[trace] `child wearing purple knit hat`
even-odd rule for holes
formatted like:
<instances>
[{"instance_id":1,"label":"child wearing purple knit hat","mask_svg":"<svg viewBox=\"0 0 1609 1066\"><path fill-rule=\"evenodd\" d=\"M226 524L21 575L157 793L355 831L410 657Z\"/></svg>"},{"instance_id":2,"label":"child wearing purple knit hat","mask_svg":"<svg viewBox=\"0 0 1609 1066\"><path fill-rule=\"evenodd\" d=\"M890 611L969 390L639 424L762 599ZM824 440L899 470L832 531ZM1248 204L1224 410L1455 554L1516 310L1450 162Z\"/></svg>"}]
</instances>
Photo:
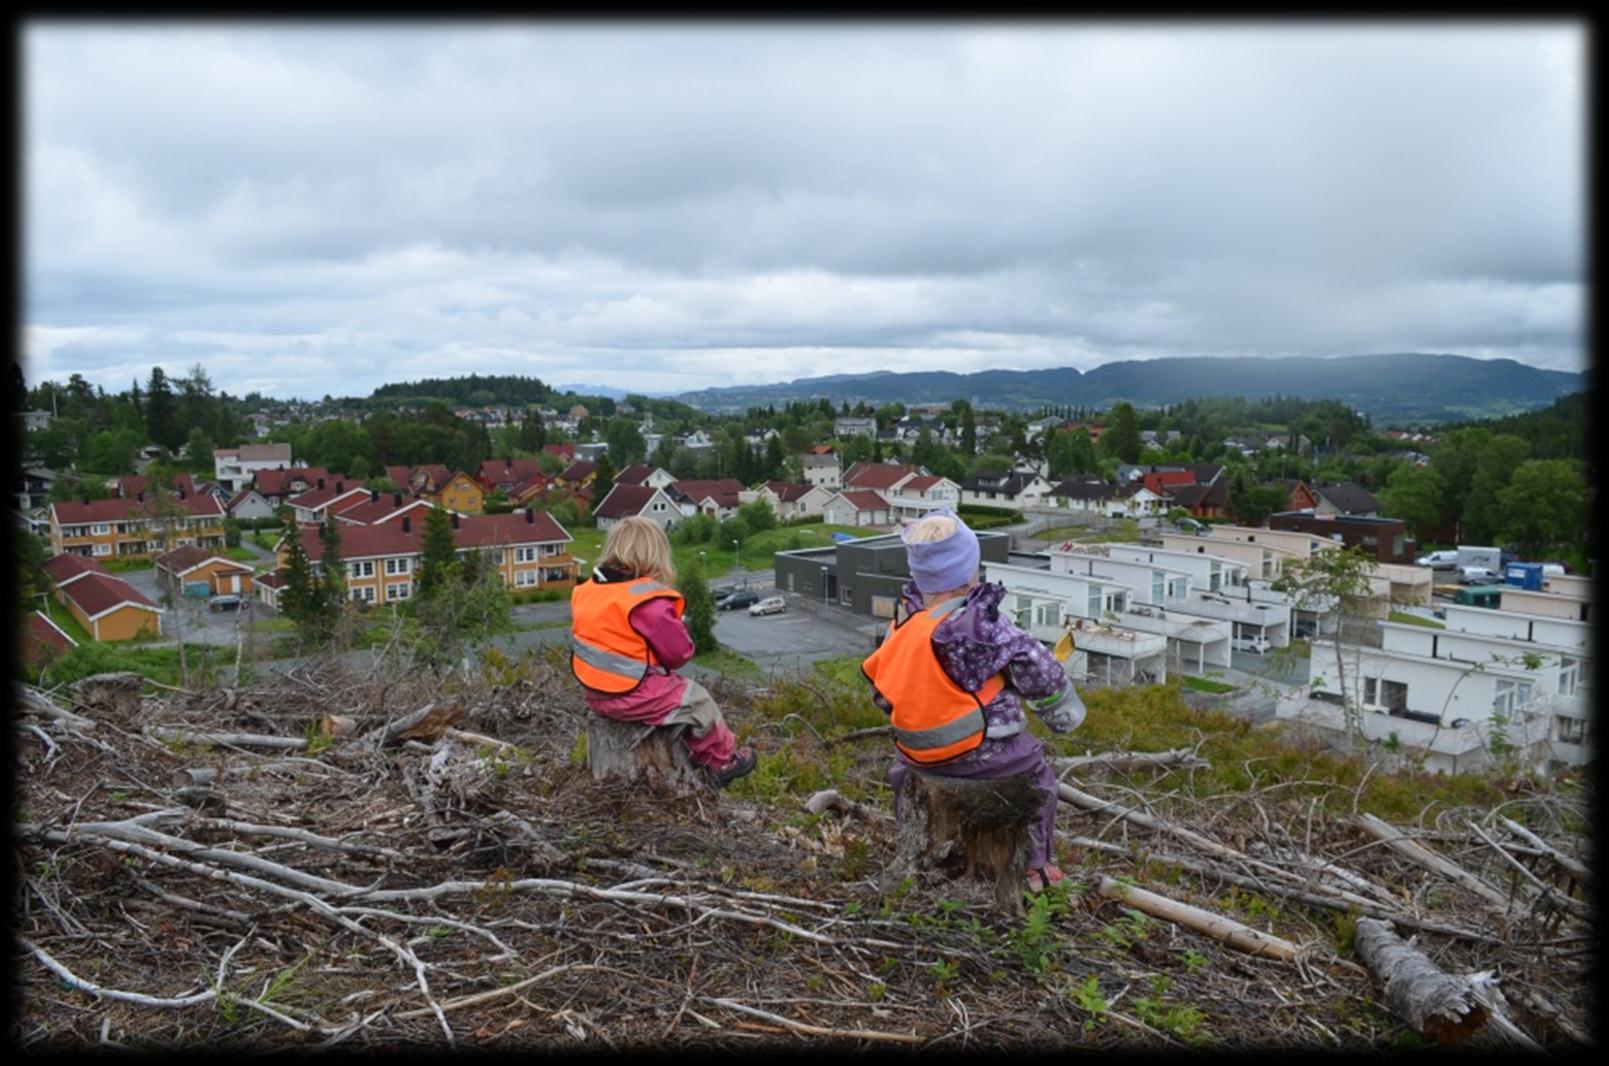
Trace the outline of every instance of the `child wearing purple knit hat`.
<instances>
[{"instance_id":1,"label":"child wearing purple knit hat","mask_svg":"<svg viewBox=\"0 0 1609 1066\"><path fill-rule=\"evenodd\" d=\"M906 622L897 623L863 669L873 685L873 698L895 724L896 756L889 775L896 797L896 817L901 817L903 783L913 767L929 774L980 779L1026 775L1045 797L1038 822L1030 828L1028 887L1035 892L1064 878L1051 859L1058 781L1045 759L1042 743L1026 731L1025 702L1056 733L1070 732L1083 722L1085 710L1062 665L1041 642L999 614L1003 586L978 582L979 547L975 534L950 510L936 510L908 527L902 535L913 580L904 589L903 615L917 626L901 633ZM896 704L920 706L922 714L939 715L927 728L901 728L911 720L896 712ZM954 712L947 719L942 709L947 692Z\"/></svg>"}]
</instances>

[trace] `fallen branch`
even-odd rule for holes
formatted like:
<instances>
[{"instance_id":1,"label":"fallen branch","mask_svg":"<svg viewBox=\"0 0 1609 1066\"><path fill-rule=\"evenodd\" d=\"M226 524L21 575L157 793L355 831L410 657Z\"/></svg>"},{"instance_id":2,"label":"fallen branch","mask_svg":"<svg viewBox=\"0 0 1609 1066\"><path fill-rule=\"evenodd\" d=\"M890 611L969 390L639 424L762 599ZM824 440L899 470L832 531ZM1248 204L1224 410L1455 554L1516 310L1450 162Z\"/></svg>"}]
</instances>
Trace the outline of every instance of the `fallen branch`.
<instances>
[{"instance_id":1,"label":"fallen branch","mask_svg":"<svg viewBox=\"0 0 1609 1066\"><path fill-rule=\"evenodd\" d=\"M592 964L566 964L543 972L511 985L440 1003L440 1011L445 1012L494 1000L504 996L516 994L533 985L550 977L567 972L593 971L603 968ZM408 1020L434 1013L430 1007L405 1011L393 1016L398 1020Z\"/></svg>"},{"instance_id":2,"label":"fallen branch","mask_svg":"<svg viewBox=\"0 0 1609 1066\"><path fill-rule=\"evenodd\" d=\"M236 733L209 733L154 727L145 731L147 735L165 742L179 742L237 747L259 747L283 750L305 749L308 743L305 738L260 734Z\"/></svg>"},{"instance_id":3,"label":"fallen branch","mask_svg":"<svg viewBox=\"0 0 1609 1066\"><path fill-rule=\"evenodd\" d=\"M30 952L69 989L86 992L100 998L132 1003L142 1006L158 1008L184 1008L212 1001L218 997L216 988L189 996L166 998L105 988L79 977L41 948L37 947L24 937L18 937L19 944Z\"/></svg>"},{"instance_id":4,"label":"fallen branch","mask_svg":"<svg viewBox=\"0 0 1609 1066\"><path fill-rule=\"evenodd\" d=\"M1380 840L1405 857L1463 886L1491 905L1500 913L1507 913L1509 900L1499 891L1467 871L1372 814L1362 813L1355 822L1368 833Z\"/></svg>"},{"instance_id":5,"label":"fallen branch","mask_svg":"<svg viewBox=\"0 0 1609 1066\"><path fill-rule=\"evenodd\" d=\"M1552 847L1531 831L1506 817L1499 816L1499 821L1511 832L1550 858L1582 884L1591 884L1591 872L1584 864Z\"/></svg>"},{"instance_id":6,"label":"fallen branch","mask_svg":"<svg viewBox=\"0 0 1609 1066\"><path fill-rule=\"evenodd\" d=\"M1554 887L1543 882L1483 831L1472 821L1465 820L1472 831L1521 875L1534 895L1557 905L1576 917L1589 922L1595 918L1592 910L1580 901L1567 896Z\"/></svg>"},{"instance_id":7,"label":"fallen branch","mask_svg":"<svg viewBox=\"0 0 1609 1066\"><path fill-rule=\"evenodd\" d=\"M1233 920L1108 877L1102 877L1098 888L1101 895L1124 902L1137 909L1157 917L1202 932L1239 950L1255 955L1292 962L1299 954L1298 947L1286 940L1251 928Z\"/></svg>"},{"instance_id":8,"label":"fallen branch","mask_svg":"<svg viewBox=\"0 0 1609 1066\"><path fill-rule=\"evenodd\" d=\"M1186 747L1162 752L1110 752L1080 756L1055 758L1051 760L1053 766L1062 771L1091 767L1127 771L1146 769L1197 768L1210 768L1210 762Z\"/></svg>"},{"instance_id":9,"label":"fallen branch","mask_svg":"<svg viewBox=\"0 0 1609 1066\"><path fill-rule=\"evenodd\" d=\"M774 1023L792 1031L808 1035L857 1040L868 1040L909 1044L921 1044L925 1038L912 1034L889 1033L869 1030L836 1030L794 1021L785 1017L742 1004L729 999L702 997L704 1001L737 1012L751 1015Z\"/></svg>"},{"instance_id":10,"label":"fallen branch","mask_svg":"<svg viewBox=\"0 0 1609 1066\"><path fill-rule=\"evenodd\" d=\"M1484 1025L1488 1013L1470 994L1469 983L1447 974L1435 966L1427 957L1397 936L1386 922L1370 918L1359 918L1356 924L1354 946L1357 954L1383 984L1386 1007L1418 1031L1446 1044L1461 1044Z\"/></svg>"}]
</instances>

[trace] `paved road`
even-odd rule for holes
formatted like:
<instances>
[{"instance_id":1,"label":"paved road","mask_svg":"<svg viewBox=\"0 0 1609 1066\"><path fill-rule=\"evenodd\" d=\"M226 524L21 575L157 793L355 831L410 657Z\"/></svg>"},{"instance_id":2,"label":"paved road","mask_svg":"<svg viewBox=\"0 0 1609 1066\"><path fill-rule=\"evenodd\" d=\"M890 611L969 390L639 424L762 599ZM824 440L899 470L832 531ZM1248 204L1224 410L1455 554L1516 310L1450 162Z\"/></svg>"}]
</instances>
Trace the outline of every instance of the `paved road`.
<instances>
[{"instance_id":1,"label":"paved road","mask_svg":"<svg viewBox=\"0 0 1609 1066\"><path fill-rule=\"evenodd\" d=\"M180 619L186 643L233 645L236 640L236 627L269 612L253 609L261 606L248 598L243 598L243 610L212 612L207 605L207 600L193 597L180 597L176 607L163 607L162 629L164 637L171 641L175 635L174 610L182 611ZM136 589L161 606L164 590L159 587L154 567L122 573L121 577Z\"/></svg>"}]
</instances>

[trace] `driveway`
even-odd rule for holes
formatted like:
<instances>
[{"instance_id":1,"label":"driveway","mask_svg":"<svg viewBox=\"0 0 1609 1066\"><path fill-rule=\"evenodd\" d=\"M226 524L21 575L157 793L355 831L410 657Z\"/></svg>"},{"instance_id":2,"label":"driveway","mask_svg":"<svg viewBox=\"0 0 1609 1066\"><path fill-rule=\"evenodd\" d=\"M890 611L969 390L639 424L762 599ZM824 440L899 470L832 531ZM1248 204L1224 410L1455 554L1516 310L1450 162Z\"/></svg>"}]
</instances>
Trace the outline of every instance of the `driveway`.
<instances>
[{"instance_id":1,"label":"driveway","mask_svg":"<svg viewBox=\"0 0 1609 1066\"><path fill-rule=\"evenodd\" d=\"M246 624L255 616L272 614L250 597L242 597L242 608L234 611L211 612L204 598L181 597L177 607L164 607L161 624L164 639L175 640L174 609L184 612L179 620L186 643L233 645L237 640L236 624ZM122 573L120 577L160 606L165 592L159 587L154 567Z\"/></svg>"}]
</instances>

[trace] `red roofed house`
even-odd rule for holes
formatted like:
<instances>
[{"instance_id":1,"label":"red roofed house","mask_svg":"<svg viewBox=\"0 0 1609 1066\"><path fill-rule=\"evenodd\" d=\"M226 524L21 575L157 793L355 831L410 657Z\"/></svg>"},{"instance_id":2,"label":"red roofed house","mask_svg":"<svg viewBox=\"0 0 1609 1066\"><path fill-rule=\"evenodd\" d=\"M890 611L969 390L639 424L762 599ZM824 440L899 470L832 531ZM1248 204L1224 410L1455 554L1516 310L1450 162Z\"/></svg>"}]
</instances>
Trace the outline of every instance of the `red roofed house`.
<instances>
[{"instance_id":1,"label":"red roofed house","mask_svg":"<svg viewBox=\"0 0 1609 1066\"><path fill-rule=\"evenodd\" d=\"M253 487L266 499L275 506L285 503L289 498L314 487L320 478L327 481L342 480L352 480L337 472L332 472L321 466L314 467L280 468L258 470L253 473Z\"/></svg>"},{"instance_id":2,"label":"red roofed house","mask_svg":"<svg viewBox=\"0 0 1609 1066\"><path fill-rule=\"evenodd\" d=\"M557 476L557 480L567 487L577 489L590 486L596 477L596 463L591 460L577 460Z\"/></svg>"},{"instance_id":3,"label":"red roofed house","mask_svg":"<svg viewBox=\"0 0 1609 1066\"><path fill-rule=\"evenodd\" d=\"M1155 495L1164 496L1169 488L1176 486L1192 485L1196 484L1196 472L1192 469L1181 469L1177 470L1153 470L1142 475L1141 483Z\"/></svg>"},{"instance_id":4,"label":"red roofed house","mask_svg":"<svg viewBox=\"0 0 1609 1066\"><path fill-rule=\"evenodd\" d=\"M106 642L128 640L143 635L160 636L160 612L156 605L126 581L110 575L90 573L61 587L59 591L68 610L96 640Z\"/></svg>"},{"instance_id":5,"label":"red roofed house","mask_svg":"<svg viewBox=\"0 0 1609 1066\"><path fill-rule=\"evenodd\" d=\"M870 490L878 492L891 492L908 479L925 475L926 471L920 467L896 463L877 463L869 461L861 461L852 465L842 476L842 484L845 490L854 489Z\"/></svg>"},{"instance_id":6,"label":"red roofed house","mask_svg":"<svg viewBox=\"0 0 1609 1066\"><path fill-rule=\"evenodd\" d=\"M339 513L347 507L355 506L369 498L370 492L355 479L349 480L343 477L333 479L317 478L313 488L292 497L287 501L293 510L295 522L299 524L321 524L329 513Z\"/></svg>"},{"instance_id":7,"label":"red roofed house","mask_svg":"<svg viewBox=\"0 0 1609 1066\"><path fill-rule=\"evenodd\" d=\"M767 501L779 520L787 521L820 516L825 503L834 493L822 487L805 483L796 483L774 480L767 482L754 492L746 494Z\"/></svg>"},{"instance_id":8,"label":"red roofed house","mask_svg":"<svg viewBox=\"0 0 1609 1066\"><path fill-rule=\"evenodd\" d=\"M615 484L647 485L654 488L666 488L677 480L669 472L651 464L639 463L628 465L617 473L615 480Z\"/></svg>"},{"instance_id":9,"label":"red roofed house","mask_svg":"<svg viewBox=\"0 0 1609 1066\"><path fill-rule=\"evenodd\" d=\"M369 489L364 497L355 501L348 499L331 505L337 522L344 525L372 525L395 521L405 514L410 514L415 521L422 521L425 515L435 504L430 500L413 496L405 496L401 493L382 493Z\"/></svg>"},{"instance_id":10,"label":"red roofed house","mask_svg":"<svg viewBox=\"0 0 1609 1066\"><path fill-rule=\"evenodd\" d=\"M663 529L673 528L684 516L680 507L663 489L644 484L621 484L617 483L598 505L593 515L599 528L607 531L622 518L636 516L647 518Z\"/></svg>"},{"instance_id":11,"label":"red roofed house","mask_svg":"<svg viewBox=\"0 0 1609 1066\"><path fill-rule=\"evenodd\" d=\"M69 554L60 554L52 557L43 564L43 569L58 591L58 598L65 602L60 595L59 589L88 574L98 574L112 576L108 570L92 557Z\"/></svg>"},{"instance_id":12,"label":"red roofed house","mask_svg":"<svg viewBox=\"0 0 1609 1066\"><path fill-rule=\"evenodd\" d=\"M573 586L577 567L569 552L570 535L549 515L525 511L499 515L452 516L453 534L461 555L473 549L489 554L496 570L510 588L517 590ZM345 581L349 597L364 603L393 602L412 598L422 557L423 521L408 513L397 520L378 525L354 526L341 530L341 558L347 569ZM309 560L317 571L324 555L318 528L307 526L296 531ZM280 563L282 571L288 560L287 549L281 546Z\"/></svg>"},{"instance_id":13,"label":"red roofed house","mask_svg":"<svg viewBox=\"0 0 1609 1066\"><path fill-rule=\"evenodd\" d=\"M893 490L883 493L893 509L893 519L898 520L912 520L921 518L933 510L943 508L955 509L960 506L962 487L948 478L923 474L901 479Z\"/></svg>"},{"instance_id":14,"label":"red roofed house","mask_svg":"<svg viewBox=\"0 0 1609 1066\"><path fill-rule=\"evenodd\" d=\"M543 450L559 457L573 462L576 457L575 446L573 442L546 444Z\"/></svg>"},{"instance_id":15,"label":"red roofed house","mask_svg":"<svg viewBox=\"0 0 1609 1066\"><path fill-rule=\"evenodd\" d=\"M146 558L167 548L165 528L174 534L176 545L197 544L221 549L224 545L224 507L215 497L181 491L171 500L182 513L170 518L154 518L149 514L150 500L116 498L96 501L52 503L48 512L52 552L120 558Z\"/></svg>"},{"instance_id":16,"label":"red roofed house","mask_svg":"<svg viewBox=\"0 0 1609 1066\"><path fill-rule=\"evenodd\" d=\"M251 567L195 546L185 546L158 556L153 560L157 578L173 592L181 592L186 587L197 584L205 585L209 595L250 593L254 572Z\"/></svg>"},{"instance_id":17,"label":"red roofed house","mask_svg":"<svg viewBox=\"0 0 1609 1066\"><path fill-rule=\"evenodd\" d=\"M387 475L398 487L431 501L447 509L466 514L480 514L484 509L484 490L481 484L464 472L451 470L443 464L427 464L413 467L387 466Z\"/></svg>"},{"instance_id":18,"label":"red roofed house","mask_svg":"<svg viewBox=\"0 0 1609 1066\"><path fill-rule=\"evenodd\" d=\"M148 478L142 474L128 474L117 477L115 484L116 495L121 498L132 499L139 498L148 488ZM174 491L183 490L188 494L198 494L198 489L189 472L177 472L172 477L170 488Z\"/></svg>"},{"instance_id":19,"label":"red roofed house","mask_svg":"<svg viewBox=\"0 0 1609 1066\"><path fill-rule=\"evenodd\" d=\"M260 601L270 608L279 610L279 597L285 586L285 578L283 572L275 572L256 576L254 583L254 588Z\"/></svg>"},{"instance_id":20,"label":"red roofed house","mask_svg":"<svg viewBox=\"0 0 1609 1066\"><path fill-rule=\"evenodd\" d=\"M735 513L742 502L741 495L745 490L741 482L733 478L695 480L685 479L674 482L667 491L677 502L684 515L690 516L697 513L711 514L718 518L725 518Z\"/></svg>"},{"instance_id":21,"label":"red roofed house","mask_svg":"<svg viewBox=\"0 0 1609 1066\"><path fill-rule=\"evenodd\" d=\"M24 662L35 669L44 669L53 659L79 645L42 612L34 611L27 616L21 638L21 656Z\"/></svg>"},{"instance_id":22,"label":"red roofed house","mask_svg":"<svg viewBox=\"0 0 1609 1066\"><path fill-rule=\"evenodd\" d=\"M507 494L519 483L536 483L544 485L547 480L538 461L534 459L505 459L485 459L480 465L477 475L477 480L486 492L498 491Z\"/></svg>"},{"instance_id":23,"label":"red roofed house","mask_svg":"<svg viewBox=\"0 0 1609 1066\"><path fill-rule=\"evenodd\" d=\"M834 495L823 504L823 519L830 524L854 526L886 526L892 523L892 510L888 502L877 492L868 490L846 489Z\"/></svg>"}]
</instances>

